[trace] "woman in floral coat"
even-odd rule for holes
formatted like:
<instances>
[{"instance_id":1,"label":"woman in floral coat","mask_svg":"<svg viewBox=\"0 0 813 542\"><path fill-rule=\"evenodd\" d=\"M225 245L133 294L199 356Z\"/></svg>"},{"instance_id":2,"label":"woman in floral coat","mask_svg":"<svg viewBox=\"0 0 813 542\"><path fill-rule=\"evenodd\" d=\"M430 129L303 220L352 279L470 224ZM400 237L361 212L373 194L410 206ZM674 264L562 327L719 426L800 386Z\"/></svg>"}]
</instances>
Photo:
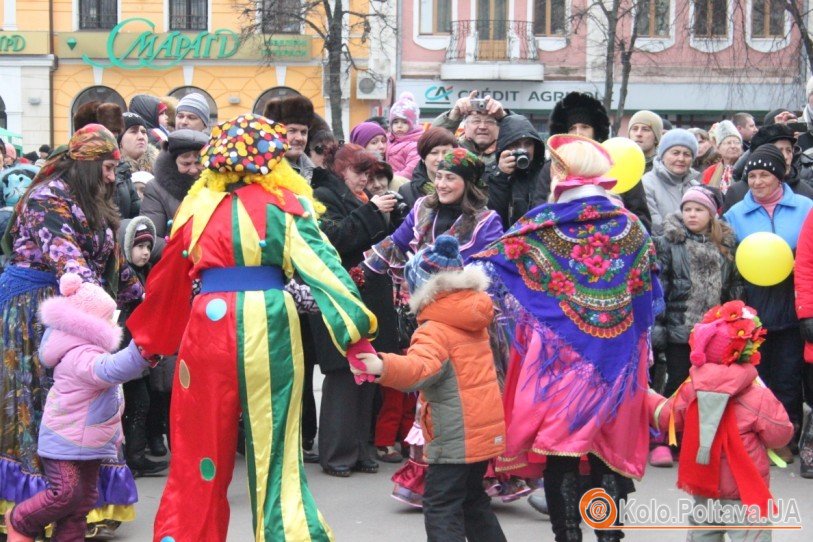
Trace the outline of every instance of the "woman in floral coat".
<instances>
[{"instance_id":1,"label":"woman in floral coat","mask_svg":"<svg viewBox=\"0 0 813 542\"><path fill-rule=\"evenodd\" d=\"M602 487L616 502L625 496L632 484L628 478L642 478L649 442L646 402L648 362L650 358L649 333L657 307L662 305L654 246L638 218L618 205L607 191L616 181L603 177L613 164L606 150L588 138L564 134L551 137L547 143L552 156L552 203L530 210L502 238L472 259L485 262L492 280L492 297L502 313L512 315L516 321L504 394L506 421L506 452L498 462L498 470L534 478L544 473L544 487L556 541L581 541L579 502L582 493L579 480L580 456L589 457L592 487ZM622 535L620 531L597 531L598 541L617 541Z\"/></svg>"},{"instance_id":2,"label":"woman in floral coat","mask_svg":"<svg viewBox=\"0 0 813 542\"><path fill-rule=\"evenodd\" d=\"M0 279L0 324L2 331L0 377L0 513L4 513L15 503L20 502L45 489L46 485L37 452L39 426L47 393L53 381L40 362L38 351L43 329L36 316L41 300L55 295L59 277L68 272L79 274L84 281L100 285L121 303L137 299L143 295L142 287L123 260L114 240L119 220L118 210L112 202L116 166L121 156L114 136L100 124L90 124L75 132L66 149L45 164L16 208L8 234L3 240L4 252L10 256L9 263ZM131 474L124 463L102 465L99 506L88 515L88 524L106 521L128 521L134 518L133 504L137 499L136 488ZM97 524L90 529L106 528Z\"/></svg>"}]
</instances>

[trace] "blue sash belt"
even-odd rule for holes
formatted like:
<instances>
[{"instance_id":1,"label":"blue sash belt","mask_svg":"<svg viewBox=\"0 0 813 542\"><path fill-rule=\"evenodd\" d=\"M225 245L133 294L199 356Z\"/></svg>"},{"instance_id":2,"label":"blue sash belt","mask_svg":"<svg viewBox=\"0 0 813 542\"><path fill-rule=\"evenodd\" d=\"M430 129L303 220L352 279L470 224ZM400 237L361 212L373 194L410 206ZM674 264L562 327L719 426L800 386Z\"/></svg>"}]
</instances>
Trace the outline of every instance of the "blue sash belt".
<instances>
[{"instance_id":1,"label":"blue sash belt","mask_svg":"<svg viewBox=\"0 0 813 542\"><path fill-rule=\"evenodd\" d=\"M278 266L254 266L248 267L213 268L203 270L200 275L201 287L200 293L227 292L278 290L283 289L285 283L283 270Z\"/></svg>"}]
</instances>

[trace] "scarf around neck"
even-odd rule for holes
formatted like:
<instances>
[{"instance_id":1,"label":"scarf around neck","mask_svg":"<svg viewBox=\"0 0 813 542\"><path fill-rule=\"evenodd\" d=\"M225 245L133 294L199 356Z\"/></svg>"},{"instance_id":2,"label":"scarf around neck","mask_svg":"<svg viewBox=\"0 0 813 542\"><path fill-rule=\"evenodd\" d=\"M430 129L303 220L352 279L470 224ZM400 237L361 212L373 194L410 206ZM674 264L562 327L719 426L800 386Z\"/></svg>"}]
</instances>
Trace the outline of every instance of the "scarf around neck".
<instances>
[{"instance_id":1,"label":"scarf around neck","mask_svg":"<svg viewBox=\"0 0 813 542\"><path fill-rule=\"evenodd\" d=\"M756 197L752 192L755 201L764 208L768 212L769 216L773 217L774 210L783 197L784 190L781 181L775 191L770 194L766 197L761 199Z\"/></svg>"}]
</instances>

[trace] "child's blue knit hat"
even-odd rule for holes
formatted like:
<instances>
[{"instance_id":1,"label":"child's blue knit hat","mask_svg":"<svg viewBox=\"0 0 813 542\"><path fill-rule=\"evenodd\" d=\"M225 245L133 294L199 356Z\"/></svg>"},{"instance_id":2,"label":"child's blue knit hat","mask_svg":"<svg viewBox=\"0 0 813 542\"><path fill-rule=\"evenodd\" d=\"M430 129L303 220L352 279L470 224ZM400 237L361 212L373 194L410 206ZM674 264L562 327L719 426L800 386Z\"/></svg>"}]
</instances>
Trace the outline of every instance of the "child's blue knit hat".
<instances>
[{"instance_id":1,"label":"child's blue knit hat","mask_svg":"<svg viewBox=\"0 0 813 542\"><path fill-rule=\"evenodd\" d=\"M411 293L428 281L436 273L451 271L461 271L463 267L463 260L460 254L458 239L449 235L441 235L436 240L434 245L430 245L421 250L406 263L404 275Z\"/></svg>"}]
</instances>

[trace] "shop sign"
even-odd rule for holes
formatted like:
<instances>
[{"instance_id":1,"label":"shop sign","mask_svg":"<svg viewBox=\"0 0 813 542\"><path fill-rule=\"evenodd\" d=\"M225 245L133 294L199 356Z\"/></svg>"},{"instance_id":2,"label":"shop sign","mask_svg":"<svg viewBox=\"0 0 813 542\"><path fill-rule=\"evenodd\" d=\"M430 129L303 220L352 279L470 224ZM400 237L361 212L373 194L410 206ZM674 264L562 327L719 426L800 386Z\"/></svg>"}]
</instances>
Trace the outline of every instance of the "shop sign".
<instances>
[{"instance_id":1,"label":"shop sign","mask_svg":"<svg viewBox=\"0 0 813 542\"><path fill-rule=\"evenodd\" d=\"M569 92L576 91L587 93L601 100L601 96L594 84L580 82L553 82L489 81L463 81L401 80L397 85L399 94L405 90L412 92L421 107L442 109L451 107L459 98L467 96L473 90L479 90L480 96L488 95L499 101L507 108L520 109L550 109Z\"/></svg>"},{"instance_id":2,"label":"shop sign","mask_svg":"<svg viewBox=\"0 0 813 542\"><path fill-rule=\"evenodd\" d=\"M41 54L48 54L48 49L47 32L0 32L0 55Z\"/></svg>"},{"instance_id":3,"label":"shop sign","mask_svg":"<svg viewBox=\"0 0 813 542\"><path fill-rule=\"evenodd\" d=\"M273 60L308 60L311 56L311 42L310 38L306 36L290 35L272 35L264 37L264 41L266 54Z\"/></svg>"},{"instance_id":4,"label":"shop sign","mask_svg":"<svg viewBox=\"0 0 813 542\"><path fill-rule=\"evenodd\" d=\"M101 62L94 60L84 53L81 57L83 61L94 67L105 68L113 66L131 70L143 68L164 69L172 67L187 59L226 59L235 55L242 44L238 33L228 29L218 29L213 32L203 31L192 35L174 31L162 34L154 33L155 25L152 21L142 18L130 18L120 22L109 33L106 45L108 62ZM139 24L146 25L150 30L141 32L129 44L122 46L118 37L125 35L123 29Z\"/></svg>"}]
</instances>

